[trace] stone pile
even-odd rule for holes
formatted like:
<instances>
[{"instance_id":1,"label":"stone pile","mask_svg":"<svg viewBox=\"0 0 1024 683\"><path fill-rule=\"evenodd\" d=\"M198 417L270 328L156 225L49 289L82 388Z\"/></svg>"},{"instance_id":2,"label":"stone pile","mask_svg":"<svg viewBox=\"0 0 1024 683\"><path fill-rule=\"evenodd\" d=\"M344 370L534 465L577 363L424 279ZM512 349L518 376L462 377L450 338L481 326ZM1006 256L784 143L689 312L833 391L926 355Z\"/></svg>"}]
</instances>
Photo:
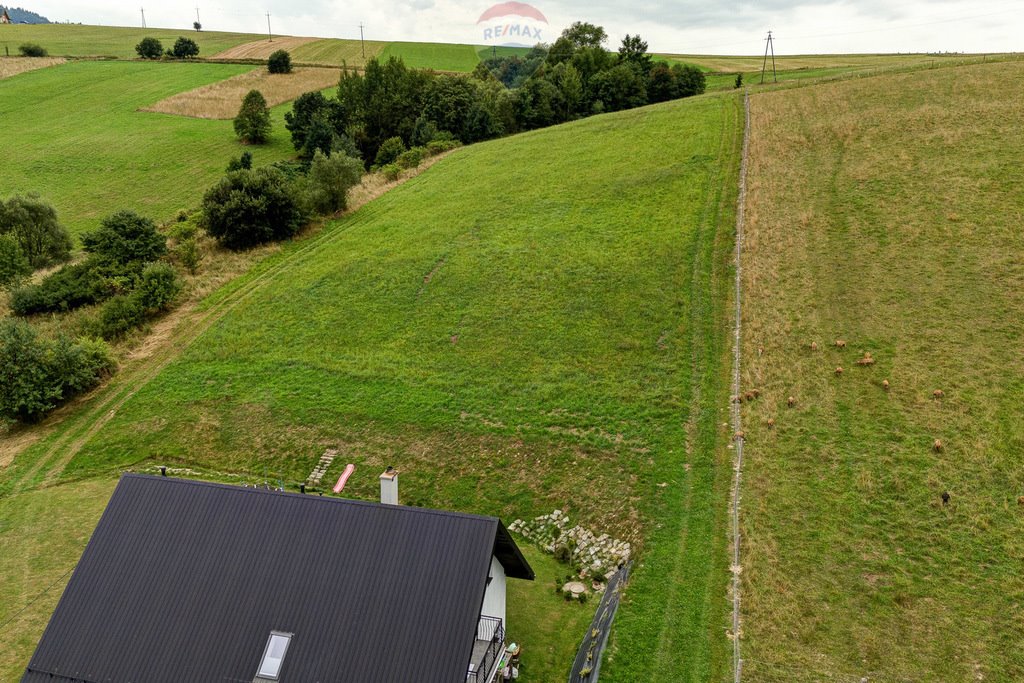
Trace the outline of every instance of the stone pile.
<instances>
[{"instance_id":1,"label":"stone pile","mask_svg":"<svg viewBox=\"0 0 1024 683\"><path fill-rule=\"evenodd\" d=\"M561 547L568 551L569 563L583 576L602 575L606 578L611 576L621 564L628 562L631 552L630 543L611 538L608 534L597 534L578 525L571 526L568 516L560 510L555 509L552 513L527 521L517 519L509 526L509 530L520 535L537 544L545 551L556 555Z\"/></svg>"}]
</instances>

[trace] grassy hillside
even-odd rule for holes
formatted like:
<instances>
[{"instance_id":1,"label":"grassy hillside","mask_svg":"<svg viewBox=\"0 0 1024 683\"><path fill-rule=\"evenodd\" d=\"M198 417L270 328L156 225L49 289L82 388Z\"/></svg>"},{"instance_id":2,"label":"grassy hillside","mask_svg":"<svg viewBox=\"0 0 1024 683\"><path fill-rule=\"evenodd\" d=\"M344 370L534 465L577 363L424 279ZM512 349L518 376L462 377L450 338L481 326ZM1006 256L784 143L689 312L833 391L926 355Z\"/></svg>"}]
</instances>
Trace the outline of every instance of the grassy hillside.
<instances>
[{"instance_id":1,"label":"grassy hillside","mask_svg":"<svg viewBox=\"0 0 1024 683\"><path fill-rule=\"evenodd\" d=\"M1017 130L1024 94L1005 85L1024 79L1024 64L1006 63L868 78L754 97L745 278L744 384L764 391L762 400L745 406L746 455L744 595L745 681L879 680L1014 681L1024 680L1024 525L1021 400L1024 394L1020 320L1024 319L1023 141ZM877 361L872 367L855 364L866 351Z\"/></svg>"},{"instance_id":2,"label":"grassy hillside","mask_svg":"<svg viewBox=\"0 0 1024 683\"><path fill-rule=\"evenodd\" d=\"M3 96L0 135L5 141L5 158L0 167L0 186L4 195L37 191L56 206L61 220L76 234L96 227L100 218L120 208L131 208L157 219L168 219L179 209L195 206L204 190L220 176L229 159L245 149L235 138L231 121L210 121L136 111L171 95L237 75L252 68L238 65L122 62L77 62L12 77L0 83ZM285 107L276 109L272 143L252 148L258 164L284 158L294 153L282 122Z\"/></svg>"},{"instance_id":3,"label":"grassy hillside","mask_svg":"<svg viewBox=\"0 0 1024 683\"><path fill-rule=\"evenodd\" d=\"M386 59L392 56L401 57L407 66L414 68L429 68L441 71L466 72L472 71L481 60L477 52L477 47L471 45L431 43L392 42L380 54L380 59Z\"/></svg>"},{"instance_id":4,"label":"grassy hillside","mask_svg":"<svg viewBox=\"0 0 1024 683\"><path fill-rule=\"evenodd\" d=\"M211 31L195 32L191 26L175 29L93 26L65 24L46 24L42 25L5 25L0 32L0 43L8 43L12 54L16 54L16 47L26 42L38 43L46 48L51 56L102 56L124 58L137 58L135 47L143 37L150 36L157 38L169 49L179 36L189 37L200 46L200 57L208 57L231 47L262 39L262 35Z\"/></svg>"},{"instance_id":5,"label":"grassy hillside","mask_svg":"<svg viewBox=\"0 0 1024 683\"><path fill-rule=\"evenodd\" d=\"M508 521L562 509L590 528L633 541L642 553L625 609L619 618L608 680L706 680L724 669L724 499L728 468L717 438L717 406L726 402L724 312L738 142L738 106L735 98L701 98L602 117L466 148L312 238L292 245L206 302L214 325L161 372L159 365L130 386L115 382L17 457L0 478L1 492L21 491L48 481L111 477L124 468L169 463L215 479L304 481L326 447L342 451L328 479L350 461L359 468L349 487L358 498L376 498L376 471L391 463L403 472L403 498L406 503L498 514ZM580 634L569 633L545 668L524 668L535 682L562 679ZM511 635L530 652L547 650L549 625L513 625Z\"/></svg>"}]
</instances>

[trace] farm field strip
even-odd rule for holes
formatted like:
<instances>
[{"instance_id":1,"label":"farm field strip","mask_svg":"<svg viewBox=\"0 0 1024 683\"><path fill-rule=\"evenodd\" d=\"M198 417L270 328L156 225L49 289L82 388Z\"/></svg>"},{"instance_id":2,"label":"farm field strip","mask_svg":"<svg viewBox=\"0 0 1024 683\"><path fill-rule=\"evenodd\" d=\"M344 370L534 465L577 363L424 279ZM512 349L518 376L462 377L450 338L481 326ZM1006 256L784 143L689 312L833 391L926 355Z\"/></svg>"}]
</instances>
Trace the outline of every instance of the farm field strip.
<instances>
[{"instance_id":1,"label":"farm field strip","mask_svg":"<svg viewBox=\"0 0 1024 683\"><path fill-rule=\"evenodd\" d=\"M1021 141L1014 128L1024 108L1022 92L1000 86L1024 80L1024 63L1009 61L859 78L754 95L744 271L743 385L761 390L762 398L743 404L745 443L742 592L745 681L800 681L866 677L872 680L1014 681L1024 678L1022 623L1024 543L1024 473L1019 458L1024 432L1018 409L1024 390L1019 321L1024 318L1021 212L1024 200Z\"/></svg>"},{"instance_id":2,"label":"farm field strip","mask_svg":"<svg viewBox=\"0 0 1024 683\"><path fill-rule=\"evenodd\" d=\"M12 77L19 74L40 69L59 65L65 63L66 59L58 57L27 58L25 57L4 57L0 56L0 80Z\"/></svg>"},{"instance_id":3,"label":"farm field strip","mask_svg":"<svg viewBox=\"0 0 1024 683\"><path fill-rule=\"evenodd\" d=\"M207 57L235 46L260 40L262 35L213 31L196 32L191 27L176 29L129 27L91 26L75 24L50 24L22 25L3 26L4 40L13 47L26 42L40 44L54 57L111 57L123 59L137 58L135 47L145 36L154 37L161 41L165 48L170 48L178 37L187 37L199 44L201 57Z\"/></svg>"},{"instance_id":4,"label":"farm field strip","mask_svg":"<svg viewBox=\"0 0 1024 683\"><path fill-rule=\"evenodd\" d=\"M292 54L299 48L310 43L318 41L320 39L309 37L300 37L282 36L272 40L262 39L234 46L208 57L213 60L240 59L267 59L273 53L279 50L285 50Z\"/></svg>"}]
</instances>

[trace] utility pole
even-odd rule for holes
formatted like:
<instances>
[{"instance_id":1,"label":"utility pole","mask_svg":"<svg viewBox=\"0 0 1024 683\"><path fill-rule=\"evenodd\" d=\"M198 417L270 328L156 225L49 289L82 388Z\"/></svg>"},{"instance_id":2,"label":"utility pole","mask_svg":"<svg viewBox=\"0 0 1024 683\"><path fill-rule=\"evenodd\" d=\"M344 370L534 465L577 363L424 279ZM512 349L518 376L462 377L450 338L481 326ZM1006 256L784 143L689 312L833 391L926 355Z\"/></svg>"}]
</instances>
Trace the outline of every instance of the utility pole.
<instances>
[{"instance_id":1,"label":"utility pole","mask_svg":"<svg viewBox=\"0 0 1024 683\"><path fill-rule=\"evenodd\" d=\"M359 26L360 30L360 36L362 56L365 62L365 52L364 33L363 28L364 30L364 26L361 22Z\"/></svg>"},{"instance_id":2,"label":"utility pole","mask_svg":"<svg viewBox=\"0 0 1024 683\"><path fill-rule=\"evenodd\" d=\"M146 29L146 23L145 19L144 8L140 8L141 15L142 19L142 28Z\"/></svg>"},{"instance_id":3,"label":"utility pole","mask_svg":"<svg viewBox=\"0 0 1024 683\"><path fill-rule=\"evenodd\" d=\"M197 7L195 8L196 12L196 14L197 20L196 18L197 23L201 23L199 11L199 7Z\"/></svg>"},{"instance_id":4,"label":"utility pole","mask_svg":"<svg viewBox=\"0 0 1024 683\"><path fill-rule=\"evenodd\" d=\"M271 17L270 12L266 13L268 28L268 32L269 42L273 41L271 28L270 15Z\"/></svg>"},{"instance_id":5,"label":"utility pole","mask_svg":"<svg viewBox=\"0 0 1024 683\"><path fill-rule=\"evenodd\" d=\"M762 68L761 83L762 85L764 83L764 79L769 49L771 50L771 55L773 67L773 82L777 82L772 33L770 30L767 37L765 55Z\"/></svg>"}]
</instances>

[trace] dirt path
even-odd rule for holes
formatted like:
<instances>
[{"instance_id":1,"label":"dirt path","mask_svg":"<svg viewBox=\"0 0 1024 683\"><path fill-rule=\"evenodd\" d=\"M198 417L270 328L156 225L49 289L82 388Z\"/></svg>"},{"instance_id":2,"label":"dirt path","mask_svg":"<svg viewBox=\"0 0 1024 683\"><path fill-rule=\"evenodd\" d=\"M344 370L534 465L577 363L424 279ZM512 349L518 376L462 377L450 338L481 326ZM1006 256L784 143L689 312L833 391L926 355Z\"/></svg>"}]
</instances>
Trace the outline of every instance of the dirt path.
<instances>
[{"instance_id":1,"label":"dirt path","mask_svg":"<svg viewBox=\"0 0 1024 683\"><path fill-rule=\"evenodd\" d=\"M251 297L294 263L325 247L362 222L357 216L342 228L322 231L306 239L299 248L287 254L208 308L201 309L197 302L191 302L174 313L175 322L164 321L156 342L146 341L144 353L134 355L117 375L79 404L66 411L60 411L41 425L17 433L4 451L4 457L10 464L4 472L6 481L0 482L0 495L36 486L52 485L81 448L117 414L118 410L206 330ZM413 173L393 183L382 183L378 175L367 176L362 185L350 193L350 207L345 215L352 214L368 202L428 168L446 155L441 155L427 161ZM30 447L51 438L45 449L21 472L18 457ZM174 326L168 334L167 326Z\"/></svg>"}]
</instances>

